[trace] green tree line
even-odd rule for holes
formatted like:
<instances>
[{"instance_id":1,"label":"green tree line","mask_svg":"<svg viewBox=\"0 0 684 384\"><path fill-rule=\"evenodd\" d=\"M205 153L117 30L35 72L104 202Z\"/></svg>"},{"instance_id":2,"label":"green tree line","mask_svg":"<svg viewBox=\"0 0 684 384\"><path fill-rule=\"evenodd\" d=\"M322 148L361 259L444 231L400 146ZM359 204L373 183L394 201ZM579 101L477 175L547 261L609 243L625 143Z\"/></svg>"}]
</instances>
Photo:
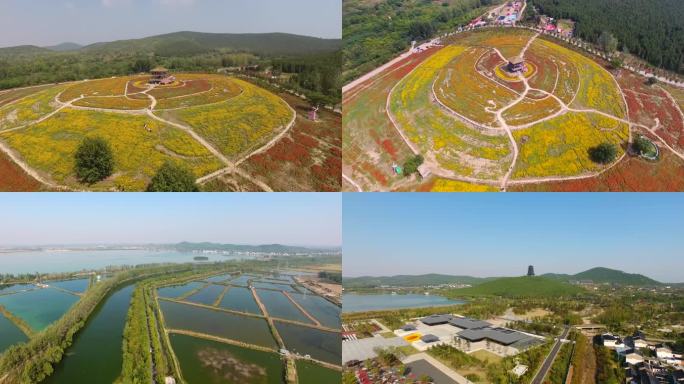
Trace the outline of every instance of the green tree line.
<instances>
[{"instance_id":1,"label":"green tree line","mask_svg":"<svg viewBox=\"0 0 684 384\"><path fill-rule=\"evenodd\" d=\"M678 0L531 0L531 4L537 8L539 12L557 18L568 18L576 21L576 36L594 43L599 43L602 34L607 31L617 38L617 48L634 54L655 66L684 74L684 2Z\"/></svg>"}]
</instances>

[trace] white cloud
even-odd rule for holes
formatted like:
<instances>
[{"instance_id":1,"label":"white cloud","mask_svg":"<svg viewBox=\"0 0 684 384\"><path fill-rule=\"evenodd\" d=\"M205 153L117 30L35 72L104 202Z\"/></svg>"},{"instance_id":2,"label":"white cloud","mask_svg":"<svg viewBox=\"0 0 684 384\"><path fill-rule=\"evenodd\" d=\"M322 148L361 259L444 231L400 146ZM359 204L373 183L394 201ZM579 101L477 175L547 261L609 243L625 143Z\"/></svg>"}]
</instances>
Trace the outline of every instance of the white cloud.
<instances>
[{"instance_id":1,"label":"white cloud","mask_svg":"<svg viewBox=\"0 0 684 384\"><path fill-rule=\"evenodd\" d=\"M172 6L190 6L195 4L196 0L158 0L161 5Z\"/></svg>"},{"instance_id":2,"label":"white cloud","mask_svg":"<svg viewBox=\"0 0 684 384\"><path fill-rule=\"evenodd\" d=\"M126 5L131 4L132 1L130 0L101 0L103 6L108 7L112 7L120 5Z\"/></svg>"}]
</instances>

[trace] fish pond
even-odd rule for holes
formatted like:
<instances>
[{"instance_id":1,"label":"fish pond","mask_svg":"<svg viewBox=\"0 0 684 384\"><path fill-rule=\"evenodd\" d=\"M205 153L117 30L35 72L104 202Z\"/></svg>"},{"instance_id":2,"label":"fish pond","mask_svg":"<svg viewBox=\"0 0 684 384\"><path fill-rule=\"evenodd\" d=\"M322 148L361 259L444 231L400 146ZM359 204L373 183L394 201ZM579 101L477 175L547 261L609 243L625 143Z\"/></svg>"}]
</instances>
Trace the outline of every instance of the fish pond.
<instances>
[{"instance_id":1,"label":"fish pond","mask_svg":"<svg viewBox=\"0 0 684 384\"><path fill-rule=\"evenodd\" d=\"M278 284L267 282L259 281L255 281L252 285L256 288L261 288L277 290L282 291L293 292L297 292L291 285L283 284Z\"/></svg>"},{"instance_id":2,"label":"fish pond","mask_svg":"<svg viewBox=\"0 0 684 384\"><path fill-rule=\"evenodd\" d=\"M0 296L0 305L4 306L7 310L25 321L30 327L36 331L41 331L53 322L60 318L71 306L79 300L78 296L49 288L37 289L30 291Z\"/></svg>"},{"instance_id":3,"label":"fish pond","mask_svg":"<svg viewBox=\"0 0 684 384\"><path fill-rule=\"evenodd\" d=\"M313 324L313 322L296 307L282 292L267 290L257 290L257 294L264 305L267 311L270 316L280 318L297 321L304 323Z\"/></svg>"},{"instance_id":4,"label":"fish pond","mask_svg":"<svg viewBox=\"0 0 684 384\"><path fill-rule=\"evenodd\" d=\"M231 310L242 312L252 313L262 315L262 313L251 292L249 289L240 287L231 287L224 296L219 306Z\"/></svg>"},{"instance_id":5,"label":"fish pond","mask_svg":"<svg viewBox=\"0 0 684 384\"><path fill-rule=\"evenodd\" d=\"M208 305L213 305L213 304L226 287L221 285L210 285L206 287L186 298L185 300L196 303Z\"/></svg>"},{"instance_id":6,"label":"fish pond","mask_svg":"<svg viewBox=\"0 0 684 384\"><path fill-rule=\"evenodd\" d=\"M359 312L405 308L430 307L462 304L466 301L449 299L445 297L434 295L406 294L404 295L380 294L375 294L363 295L351 293L343 294L343 312Z\"/></svg>"},{"instance_id":7,"label":"fish pond","mask_svg":"<svg viewBox=\"0 0 684 384\"><path fill-rule=\"evenodd\" d=\"M341 365L341 337L339 333L333 332L328 332L316 329L275 321L275 325L286 346L289 351L303 355L310 355L312 358L337 365Z\"/></svg>"},{"instance_id":8,"label":"fish pond","mask_svg":"<svg viewBox=\"0 0 684 384\"><path fill-rule=\"evenodd\" d=\"M341 327L340 315L341 311L340 307L330 302L321 296L310 294L293 293L289 295L310 314L326 327L338 329Z\"/></svg>"},{"instance_id":9,"label":"fish pond","mask_svg":"<svg viewBox=\"0 0 684 384\"><path fill-rule=\"evenodd\" d=\"M189 282L189 283L164 287L157 290L158 297L171 298L176 298L181 296L189 292L199 288L205 284L198 282Z\"/></svg>"},{"instance_id":10,"label":"fish pond","mask_svg":"<svg viewBox=\"0 0 684 384\"><path fill-rule=\"evenodd\" d=\"M278 354L248 349L209 340L202 339L180 334L169 334L169 336L173 350L179 361L183 377L189 384L209 384L230 383L253 384L284 384L284 365Z\"/></svg>"},{"instance_id":11,"label":"fish pond","mask_svg":"<svg viewBox=\"0 0 684 384\"><path fill-rule=\"evenodd\" d=\"M54 367L55 371L44 383L71 383L75 384L88 383L113 383L121 372L123 360L122 353L123 332L134 285L130 285L120 289L107 297L97 308L85 326L75 338L73 345L67 349L63 360Z\"/></svg>"},{"instance_id":12,"label":"fish pond","mask_svg":"<svg viewBox=\"0 0 684 384\"><path fill-rule=\"evenodd\" d=\"M10 285L0 285L0 295L2 295L14 293L19 292L23 290L35 288L36 287L32 284L14 284Z\"/></svg>"},{"instance_id":13,"label":"fish pond","mask_svg":"<svg viewBox=\"0 0 684 384\"><path fill-rule=\"evenodd\" d=\"M311 362L302 360L297 360L296 365L298 380L299 384L318 384L322 383L329 384L336 384L341 383L341 372L327 368Z\"/></svg>"},{"instance_id":14,"label":"fish pond","mask_svg":"<svg viewBox=\"0 0 684 384\"><path fill-rule=\"evenodd\" d=\"M49 281L45 283L49 285L70 291L80 293L84 293L87 289L90 283L90 279L86 278L86 279L63 280L61 281Z\"/></svg>"},{"instance_id":15,"label":"fish pond","mask_svg":"<svg viewBox=\"0 0 684 384\"><path fill-rule=\"evenodd\" d=\"M221 274L223 275L212 276L208 278L204 279L204 281L211 282L223 282L228 280L232 278L233 277L229 274Z\"/></svg>"},{"instance_id":16,"label":"fish pond","mask_svg":"<svg viewBox=\"0 0 684 384\"><path fill-rule=\"evenodd\" d=\"M4 352L8 347L12 345L20 342L24 342L28 341L28 337L17 327L8 319L1 314L0 315L0 354Z\"/></svg>"},{"instance_id":17,"label":"fish pond","mask_svg":"<svg viewBox=\"0 0 684 384\"><path fill-rule=\"evenodd\" d=\"M166 328L186 330L244 342L270 348L277 349L277 345L271 334L268 324L264 319L239 315L230 313L173 302L159 300L159 304L163 312Z\"/></svg>"}]
</instances>

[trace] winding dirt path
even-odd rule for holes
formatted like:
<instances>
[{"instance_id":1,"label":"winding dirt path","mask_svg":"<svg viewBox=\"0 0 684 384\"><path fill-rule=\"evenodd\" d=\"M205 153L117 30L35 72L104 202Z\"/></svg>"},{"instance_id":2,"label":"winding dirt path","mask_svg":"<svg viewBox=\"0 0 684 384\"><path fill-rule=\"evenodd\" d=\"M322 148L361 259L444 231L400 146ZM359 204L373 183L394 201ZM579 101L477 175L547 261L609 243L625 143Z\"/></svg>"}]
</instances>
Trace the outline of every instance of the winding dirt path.
<instances>
[{"instance_id":1,"label":"winding dirt path","mask_svg":"<svg viewBox=\"0 0 684 384\"><path fill-rule=\"evenodd\" d=\"M348 176L343 173L342 174L343 179L350 183L355 189L356 187L357 192L363 192L363 190L359 184L358 184L352 179Z\"/></svg>"}]
</instances>

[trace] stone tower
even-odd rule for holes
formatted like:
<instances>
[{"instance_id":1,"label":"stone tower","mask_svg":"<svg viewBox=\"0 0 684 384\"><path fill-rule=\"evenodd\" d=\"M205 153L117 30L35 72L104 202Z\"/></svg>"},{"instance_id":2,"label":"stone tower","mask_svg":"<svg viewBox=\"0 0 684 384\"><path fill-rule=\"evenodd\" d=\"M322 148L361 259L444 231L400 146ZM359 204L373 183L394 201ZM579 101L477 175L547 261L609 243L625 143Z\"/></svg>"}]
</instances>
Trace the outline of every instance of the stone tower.
<instances>
[{"instance_id":1,"label":"stone tower","mask_svg":"<svg viewBox=\"0 0 684 384\"><path fill-rule=\"evenodd\" d=\"M535 268L531 265L529 265L528 268L527 276L535 276L534 269Z\"/></svg>"}]
</instances>

